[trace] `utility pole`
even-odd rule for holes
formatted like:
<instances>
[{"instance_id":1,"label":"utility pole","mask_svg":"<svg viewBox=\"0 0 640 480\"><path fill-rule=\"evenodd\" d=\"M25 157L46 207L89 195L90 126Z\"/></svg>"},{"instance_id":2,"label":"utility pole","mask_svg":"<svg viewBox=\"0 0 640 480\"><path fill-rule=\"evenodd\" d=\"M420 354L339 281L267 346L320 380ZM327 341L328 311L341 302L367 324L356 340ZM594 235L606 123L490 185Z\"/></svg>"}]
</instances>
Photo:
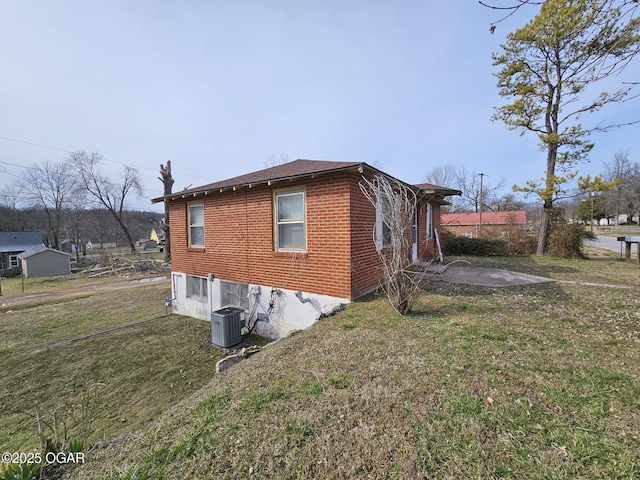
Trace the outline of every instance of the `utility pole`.
<instances>
[{"instance_id":1,"label":"utility pole","mask_svg":"<svg viewBox=\"0 0 640 480\"><path fill-rule=\"evenodd\" d=\"M593 234L594 227L593 225L594 215L594 198L595 194L594 192L590 192L591 202L591 213L590 226L590 230Z\"/></svg>"},{"instance_id":2,"label":"utility pole","mask_svg":"<svg viewBox=\"0 0 640 480\"><path fill-rule=\"evenodd\" d=\"M483 202L483 178L486 174L483 173L479 173L480 179L480 191L479 212L479 222L477 236L479 239L481 236L482 224Z\"/></svg>"}]
</instances>

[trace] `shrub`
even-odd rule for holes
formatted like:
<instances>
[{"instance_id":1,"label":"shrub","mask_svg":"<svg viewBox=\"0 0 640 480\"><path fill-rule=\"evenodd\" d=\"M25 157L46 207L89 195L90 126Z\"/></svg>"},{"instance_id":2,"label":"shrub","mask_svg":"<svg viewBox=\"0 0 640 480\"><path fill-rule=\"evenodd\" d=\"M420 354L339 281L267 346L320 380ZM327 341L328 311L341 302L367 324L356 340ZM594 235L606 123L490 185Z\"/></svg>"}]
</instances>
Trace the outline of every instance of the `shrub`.
<instances>
[{"instance_id":1,"label":"shrub","mask_svg":"<svg viewBox=\"0 0 640 480\"><path fill-rule=\"evenodd\" d=\"M460 237L448 232L442 234L441 243L443 254L457 256L495 256L507 254L507 246L505 240Z\"/></svg>"},{"instance_id":2,"label":"shrub","mask_svg":"<svg viewBox=\"0 0 640 480\"><path fill-rule=\"evenodd\" d=\"M585 258L583 251L584 243L585 238L592 238L593 234L585 230L583 226L578 224L572 224L561 222L553 223L547 245L547 254L567 258Z\"/></svg>"}]
</instances>

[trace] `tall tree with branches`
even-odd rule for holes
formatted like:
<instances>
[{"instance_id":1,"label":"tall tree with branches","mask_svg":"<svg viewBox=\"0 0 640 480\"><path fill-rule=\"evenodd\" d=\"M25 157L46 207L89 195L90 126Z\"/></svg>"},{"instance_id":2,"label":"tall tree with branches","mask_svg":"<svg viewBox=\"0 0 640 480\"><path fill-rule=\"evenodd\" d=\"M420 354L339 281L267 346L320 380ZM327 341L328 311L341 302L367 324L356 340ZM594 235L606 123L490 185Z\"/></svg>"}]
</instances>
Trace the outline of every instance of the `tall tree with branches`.
<instances>
[{"instance_id":1,"label":"tall tree with branches","mask_svg":"<svg viewBox=\"0 0 640 480\"><path fill-rule=\"evenodd\" d=\"M60 249L60 232L63 227L64 211L70 198L77 187L77 178L70 174L68 162L54 162L46 160L31 166L25 172L20 183L26 197L35 206L43 210L46 218L48 231L51 236L50 243L54 249Z\"/></svg>"},{"instance_id":2,"label":"tall tree with branches","mask_svg":"<svg viewBox=\"0 0 640 480\"><path fill-rule=\"evenodd\" d=\"M90 196L100 205L106 209L115 220L125 237L132 253L136 252L135 243L126 224L126 202L133 195L139 198L142 194L142 183L140 174L135 168L125 165L117 183L100 172L100 165L103 158L97 152L87 153L83 150L70 154L70 160L78 171L83 185Z\"/></svg>"},{"instance_id":3,"label":"tall tree with branches","mask_svg":"<svg viewBox=\"0 0 640 480\"><path fill-rule=\"evenodd\" d=\"M489 30L492 35L495 32L497 24L505 21L525 7L537 7L549 0L502 0L488 1L479 0L479 4L496 12L500 12L501 16L491 23ZM599 0L601 8L605 10L615 9L619 11L622 19L628 19L634 17L640 4L640 0ZM637 48L631 52L633 57L640 50ZM619 67L624 68L627 62L622 62Z\"/></svg>"},{"instance_id":4,"label":"tall tree with branches","mask_svg":"<svg viewBox=\"0 0 640 480\"><path fill-rule=\"evenodd\" d=\"M497 74L499 94L512 102L497 108L492 120L504 122L508 128L524 134L530 132L537 135L542 150L546 152L546 169L542 179L528 181L525 186L515 187L520 191L536 194L542 202L543 209L537 252L540 256L545 253L555 201L565 190L564 185L576 176L575 166L586 159L594 144L587 139L591 133L610 129L619 125L600 125L586 128L578 121L581 115L599 110L608 104L622 101L628 96L631 86L624 86L612 93L604 92L592 97L590 87L617 72L636 52L640 43L640 19L635 17L622 22L620 8L604 8L604 4L612 3L593 0L546 0L535 17L523 27L508 35L501 53L493 54L494 66L501 68Z\"/></svg>"}]
</instances>

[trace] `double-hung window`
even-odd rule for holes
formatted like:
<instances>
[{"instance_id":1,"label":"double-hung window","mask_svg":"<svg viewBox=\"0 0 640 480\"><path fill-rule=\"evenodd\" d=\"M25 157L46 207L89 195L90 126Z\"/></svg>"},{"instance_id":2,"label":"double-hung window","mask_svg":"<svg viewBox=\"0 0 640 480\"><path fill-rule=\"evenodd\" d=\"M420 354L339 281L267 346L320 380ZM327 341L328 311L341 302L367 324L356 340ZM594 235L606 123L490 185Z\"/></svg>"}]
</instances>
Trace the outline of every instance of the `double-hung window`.
<instances>
[{"instance_id":1,"label":"double-hung window","mask_svg":"<svg viewBox=\"0 0 640 480\"><path fill-rule=\"evenodd\" d=\"M431 203L427 203L426 208L426 231L427 237L428 239L432 239L433 235L433 207Z\"/></svg>"},{"instance_id":2,"label":"double-hung window","mask_svg":"<svg viewBox=\"0 0 640 480\"><path fill-rule=\"evenodd\" d=\"M188 208L189 237L188 240L189 247L202 248L205 246L204 224L204 207L202 202L189 203Z\"/></svg>"},{"instance_id":3,"label":"double-hung window","mask_svg":"<svg viewBox=\"0 0 640 480\"><path fill-rule=\"evenodd\" d=\"M306 243L305 206L306 199L304 190L286 190L275 192L274 197L275 222L274 227L275 233L275 246L277 251L306 251Z\"/></svg>"}]
</instances>

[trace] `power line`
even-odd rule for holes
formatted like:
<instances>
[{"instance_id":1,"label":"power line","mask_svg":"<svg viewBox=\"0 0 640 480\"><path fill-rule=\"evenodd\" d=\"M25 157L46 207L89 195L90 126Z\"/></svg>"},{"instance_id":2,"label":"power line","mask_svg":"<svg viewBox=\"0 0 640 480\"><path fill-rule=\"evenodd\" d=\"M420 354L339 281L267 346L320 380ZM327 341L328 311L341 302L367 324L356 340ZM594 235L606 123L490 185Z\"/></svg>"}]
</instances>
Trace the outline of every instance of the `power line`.
<instances>
[{"instance_id":1,"label":"power line","mask_svg":"<svg viewBox=\"0 0 640 480\"><path fill-rule=\"evenodd\" d=\"M38 166L26 166L4 161L0 161L0 172L7 174L21 180L21 177L12 173L8 171L4 166L5 165L21 168L29 170L38 170ZM160 194L160 197L163 193L163 191L151 188L143 187L144 192L154 192ZM74 178L80 180L80 177L76 174L70 173L66 173L65 176Z\"/></svg>"},{"instance_id":2,"label":"power line","mask_svg":"<svg viewBox=\"0 0 640 480\"><path fill-rule=\"evenodd\" d=\"M4 136L0 135L0 139L15 142L47 149L61 152L70 154L74 153L72 151L59 148L22 140ZM130 164L123 162L112 160L102 157L105 161L122 165L129 167L132 167L149 170L155 170L154 168L146 166L140 165ZM183 174L177 171L176 174L185 177L197 178L202 179L202 177L197 175ZM13 165L25 168L31 168L18 165Z\"/></svg>"},{"instance_id":3,"label":"power line","mask_svg":"<svg viewBox=\"0 0 640 480\"><path fill-rule=\"evenodd\" d=\"M2 136L0 136L0 139L2 139L15 142L39 147L66 153L72 153L70 151L58 148L34 143Z\"/></svg>"}]
</instances>

